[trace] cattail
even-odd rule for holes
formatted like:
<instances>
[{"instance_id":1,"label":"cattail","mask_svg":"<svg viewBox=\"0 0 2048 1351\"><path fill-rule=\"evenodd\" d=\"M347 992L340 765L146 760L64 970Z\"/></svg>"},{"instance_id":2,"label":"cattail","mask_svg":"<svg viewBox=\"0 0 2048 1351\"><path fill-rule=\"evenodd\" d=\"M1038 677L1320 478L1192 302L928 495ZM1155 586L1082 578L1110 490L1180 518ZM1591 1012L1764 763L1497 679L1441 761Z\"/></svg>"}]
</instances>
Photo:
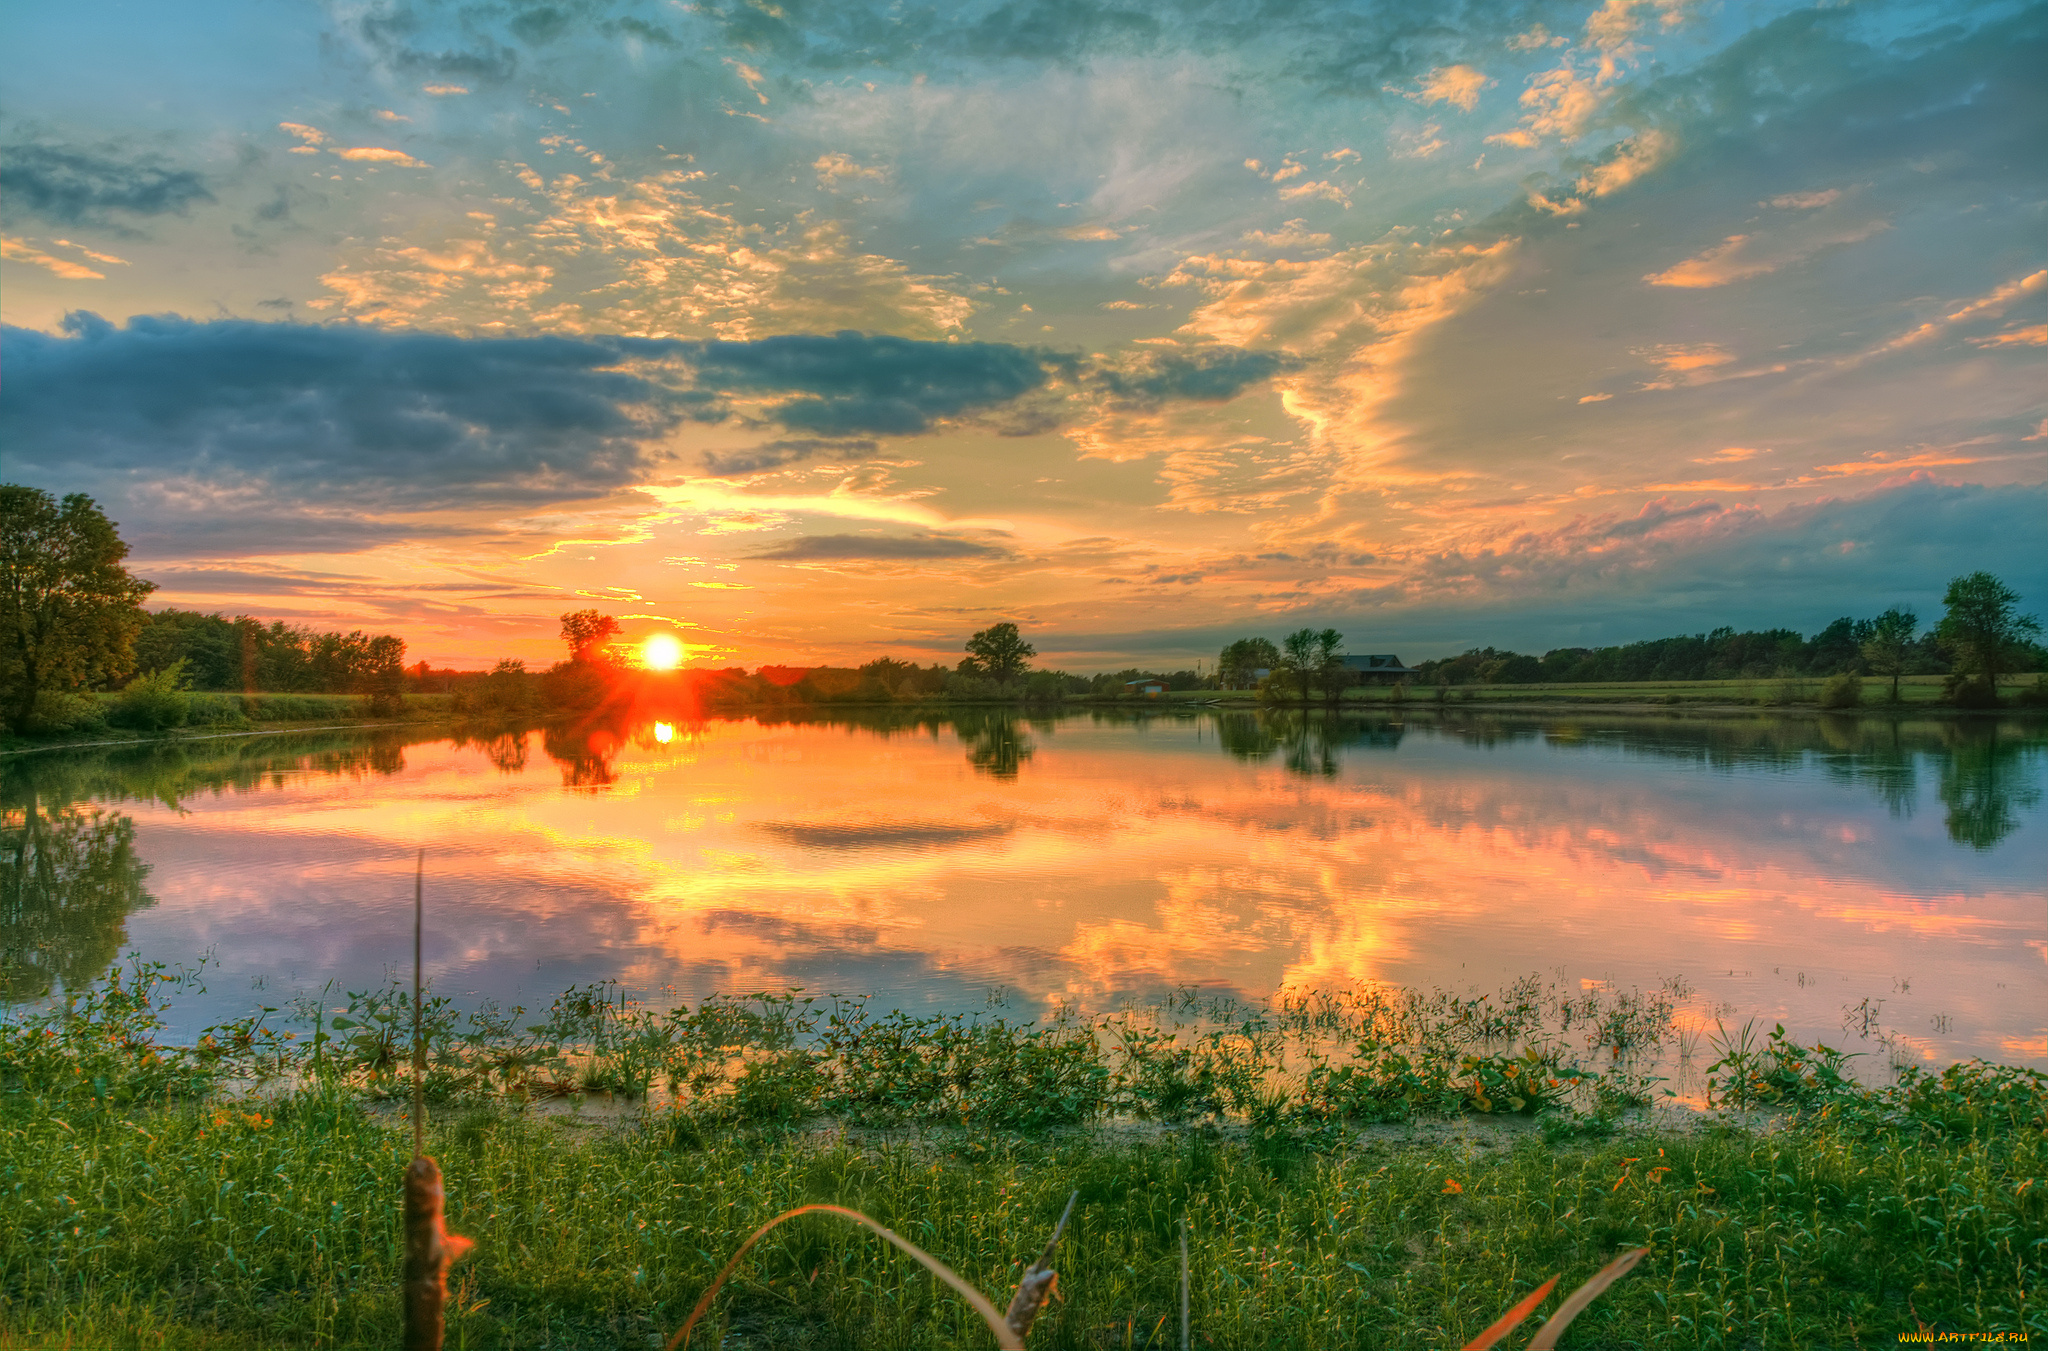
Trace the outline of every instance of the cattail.
<instances>
[{"instance_id":1,"label":"cattail","mask_svg":"<svg viewBox=\"0 0 2048 1351\"><path fill-rule=\"evenodd\" d=\"M1026 1270L1005 1315L1005 1324L1021 1343L1028 1334L1034 1320L1045 1304L1056 1292L1058 1274L1050 1265L1057 1245L1078 1198L1077 1190L1072 1194L1052 1235L1039 1258Z\"/></svg>"},{"instance_id":2,"label":"cattail","mask_svg":"<svg viewBox=\"0 0 2048 1351\"><path fill-rule=\"evenodd\" d=\"M404 1188L404 1227L405 1243L404 1280L405 1351L441 1351L445 1328L446 1276L448 1268L474 1246L471 1240L447 1231L444 1220L442 1175L434 1159L422 1155L413 1159L406 1170Z\"/></svg>"},{"instance_id":3,"label":"cattail","mask_svg":"<svg viewBox=\"0 0 2048 1351\"><path fill-rule=\"evenodd\" d=\"M448 1232L444 1221L442 1176L436 1161L424 1154L424 1102L423 1081L425 1054L422 1017L423 848L416 869L415 906L413 1017L413 1110L414 1156L406 1171L403 1192L404 1260L403 1271L404 1351L441 1351L445 1330L446 1276L448 1268L474 1246L471 1240Z\"/></svg>"}]
</instances>

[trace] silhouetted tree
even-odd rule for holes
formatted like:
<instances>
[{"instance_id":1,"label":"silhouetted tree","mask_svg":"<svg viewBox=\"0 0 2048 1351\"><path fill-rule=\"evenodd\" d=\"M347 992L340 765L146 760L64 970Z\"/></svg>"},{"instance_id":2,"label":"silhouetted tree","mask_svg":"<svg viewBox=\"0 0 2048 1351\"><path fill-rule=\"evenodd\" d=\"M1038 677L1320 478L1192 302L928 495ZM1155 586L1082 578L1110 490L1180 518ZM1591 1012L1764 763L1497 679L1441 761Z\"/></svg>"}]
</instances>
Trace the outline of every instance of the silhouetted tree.
<instances>
[{"instance_id":1,"label":"silhouetted tree","mask_svg":"<svg viewBox=\"0 0 2048 1351\"><path fill-rule=\"evenodd\" d=\"M598 664L607 661L606 647L623 631L616 619L595 609L585 609L560 615L561 637L569 649L572 661L584 664Z\"/></svg>"},{"instance_id":2,"label":"silhouetted tree","mask_svg":"<svg viewBox=\"0 0 2048 1351\"><path fill-rule=\"evenodd\" d=\"M999 681L1008 681L1028 669L1028 660L1036 654L1035 647L1023 640L1017 625L1012 622L1003 622L973 634L965 646L976 669L969 674L984 674Z\"/></svg>"}]
</instances>

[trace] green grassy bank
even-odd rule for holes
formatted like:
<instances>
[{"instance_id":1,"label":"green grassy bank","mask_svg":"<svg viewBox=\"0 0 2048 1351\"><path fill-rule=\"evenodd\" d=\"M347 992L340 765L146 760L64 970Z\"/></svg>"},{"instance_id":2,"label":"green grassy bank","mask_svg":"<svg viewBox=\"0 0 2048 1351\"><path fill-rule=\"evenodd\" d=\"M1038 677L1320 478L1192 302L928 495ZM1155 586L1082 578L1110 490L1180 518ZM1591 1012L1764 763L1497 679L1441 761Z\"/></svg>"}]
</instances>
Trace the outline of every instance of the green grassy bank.
<instances>
[{"instance_id":1,"label":"green grassy bank","mask_svg":"<svg viewBox=\"0 0 2048 1351\"><path fill-rule=\"evenodd\" d=\"M1727 1106L1775 1104L1774 1130L1721 1122L1655 1131L1623 1110L1655 1092L1645 1060L1672 1030L1664 997L1562 998L1528 985L1481 1000L1381 991L1235 1010L1147 1010L1094 1019L915 1018L786 997L654 1012L616 1003L605 989L572 991L543 1014L429 1004L433 1151L446 1172L450 1226L479 1244L454 1278L449 1347L654 1347L673 1331L739 1240L783 1209L820 1200L858 1208L945 1261L1001 1303L1073 1191L1081 1198L1058 1260L1061 1296L1031 1334L1034 1348L1163 1347L1176 1341L1180 1223L1188 1223L1195 1346L1458 1346L1554 1272L1571 1288L1619 1251L1645 1245L1651 1256L1572 1326L1566 1347L1888 1347L1912 1331L2048 1336L2048 1081L2036 1073L1975 1063L1870 1089L1845 1078L1839 1054L1732 1034L1711 1051L1706 1090ZM275 1030L272 1009L178 1049L159 1043L162 975L145 967L59 1010L10 1020L0 1039L0 1345L91 1347L394 1346L398 1332L398 1180L407 1156L402 992L304 1006L297 1036ZM975 1318L925 1273L863 1231L810 1216L772 1233L726 1289L698 1346L931 1348L990 1344Z\"/></svg>"}]
</instances>

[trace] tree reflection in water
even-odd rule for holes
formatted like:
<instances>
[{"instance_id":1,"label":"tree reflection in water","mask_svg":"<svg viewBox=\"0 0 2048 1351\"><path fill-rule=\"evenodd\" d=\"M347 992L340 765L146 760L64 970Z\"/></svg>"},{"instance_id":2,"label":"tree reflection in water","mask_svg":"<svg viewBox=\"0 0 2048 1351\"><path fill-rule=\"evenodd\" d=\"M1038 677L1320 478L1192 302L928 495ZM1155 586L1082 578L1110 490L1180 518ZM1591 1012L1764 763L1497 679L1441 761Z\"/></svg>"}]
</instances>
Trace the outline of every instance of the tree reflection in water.
<instances>
[{"instance_id":1,"label":"tree reflection in water","mask_svg":"<svg viewBox=\"0 0 2048 1351\"><path fill-rule=\"evenodd\" d=\"M59 987L74 990L102 975L117 956L125 938L128 913L154 903L142 884L150 869L135 856L133 821L126 814L75 804L46 808L39 798L31 772L17 762L0 779L0 893L0 1000L17 1001L40 999Z\"/></svg>"},{"instance_id":2,"label":"tree reflection in water","mask_svg":"<svg viewBox=\"0 0 2048 1351\"><path fill-rule=\"evenodd\" d=\"M543 750L561 769L563 786L571 788L594 789L608 787L614 780L613 759L621 744L621 737L608 726L580 723L570 726L549 726L543 733Z\"/></svg>"},{"instance_id":3,"label":"tree reflection in water","mask_svg":"<svg viewBox=\"0 0 2048 1351\"><path fill-rule=\"evenodd\" d=\"M968 760L977 772L984 773L1000 781L1011 781L1017 778L1023 763L1032 758L1036 748L1032 735L1020 725L1017 716L1002 710L966 710L954 718L956 734L968 745Z\"/></svg>"},{"instance_id":4,"label":"tree reflection in water","mask_svg":"<svg viewBox=\"0 0 2048 1351\"><path fill-rule=\"evenodd\" d=\"M2036 804L2042 796L2041 776L2034 763L2041 758L2042 743L2003 735L1995 722L1956 723L1950 741L1950 754L1942 760L1939 795L1947 811L1946 824L1951 840L1977 850L1989 850L2019 827L2018 812Z\"/></svg>"}]
</instances>

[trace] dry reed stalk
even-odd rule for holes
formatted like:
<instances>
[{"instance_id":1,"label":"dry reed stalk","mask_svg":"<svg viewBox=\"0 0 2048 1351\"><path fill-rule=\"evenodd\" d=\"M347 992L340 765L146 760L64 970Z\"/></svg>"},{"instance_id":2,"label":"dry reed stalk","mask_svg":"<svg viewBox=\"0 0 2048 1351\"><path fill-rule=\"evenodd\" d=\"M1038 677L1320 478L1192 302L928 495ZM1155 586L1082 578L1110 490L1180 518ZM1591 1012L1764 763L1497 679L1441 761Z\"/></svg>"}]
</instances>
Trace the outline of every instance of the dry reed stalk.
<instances>
[{"instance_id":1,"label":"dry reed stalk","mask_svg":"<svg viewBox=\"0 0 2048 1351\"><path fill-rule=\"evenodd\" d=\"M413 1013L413 1113L414 1155L405 1173L403 1192L404 1261L403 1272L404 1351L441 1351L445 1332L446 1276L448 1268L474 1246L471 1240L448 1232L444 1222L442 1176L436 1162L424 1154L424 1106L423 1079L425 1060L422 1018L423 848L416 867L415 894Z\"/></svg>"},{"instance_id":2,"label":"dry reed stalk","mask_svg":"<svg viewBox=\"0 0 2048 1351\"><path fill-rule=\"evenodd\" d=\"M1502 1339L1534 1311L1556 1286L1560 1277L1554 1276L1505 1313L1499 1319L1466 1345L1463 1351L1486 1351Z\"/></svg>"},{"instance_id":3,"label":"dry reed stalk","mask_svg":"<svg viewBox=\"0 0 2048 1351\"><path fill-rule=\"evenodd\" d=\"M1644 1248L1625 1253L1611 1262L1568 1298L1538 1332L1529 1345L1528 1351L1550 1351L1571 1321L1596 1298L1648 1254L1649 1250Z\"/></svg>"},{"instance_id":4,"label":"dry reed stalk","mask_svg":"<svg viewBox=\"0 0 2048 1351\"><path fill-rule=\"evenodd\" d=\"M1025 1351L1023 1342L986 1297L937 1259L879 1223L855 1210L830 1204L816 1203L794 1208L773 1218L748 1237L718 1273L691 1313L680 1331L666 1344L665 1351L687 1348L692 1330L709 1309L716 1294L750 1248L767 1233L789 1219L808 1213L832 1214L868 1228L915 1259L963 1297L986 1322L1003 1351Z\"/></svg>"},{"instance_id":5,"label":"dry reed stalk","mask_svg":"<svg viewBox=\"0 0 2048 1351\"><path fill-rule=\"evenodd\" d=\"M1569 1324L1602 1293L1648 1254L1648 1248L1632 1250L1616 1258L1570 1295L1543 1325L1525 1351L1551 1351ZM1531 1313L1551 1291L1559 1278L1554 1277L1512 1308L1497 1321L1465 1346L1464 1351L1486 1351L1500 1341Z\"/></svg>"}]
</instances>

